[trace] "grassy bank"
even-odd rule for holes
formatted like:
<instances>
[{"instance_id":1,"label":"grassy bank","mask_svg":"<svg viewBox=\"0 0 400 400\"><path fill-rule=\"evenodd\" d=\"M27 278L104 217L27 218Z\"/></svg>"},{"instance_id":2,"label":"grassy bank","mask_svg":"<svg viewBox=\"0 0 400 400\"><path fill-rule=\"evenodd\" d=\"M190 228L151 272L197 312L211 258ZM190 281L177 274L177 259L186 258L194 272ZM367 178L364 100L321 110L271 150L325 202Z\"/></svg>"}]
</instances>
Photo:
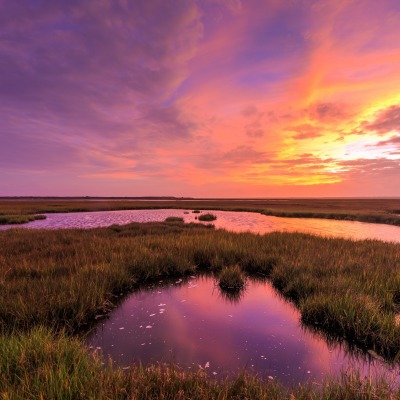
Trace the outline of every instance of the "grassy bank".
<instances>
[{"instance_id":1,"label":"grassy bank","mask_svg":"<svg viewBox=\"0 0 400 400\"><path fill-rule=\"evenodd\" d=\"M240 377L233 381L218 383L197 374L188 374L178 370L134 367L129 373L100 367L98 360L89 357L73 334L86 330L98 315L102 315L118 304L121 294L141 283L168 276L180 276L206 270L217 273L228 265L238 265L246 275L256 274L268 277L281 292L298 306L304 322L340 341L348 340L391 360L397 360L400 347L400 330L395 319L398 306L392 299L400 287L400 245L371 241L352 242L347 240L321 238L303 234L275 233L263 236L245 233L237 234L215 230L210 227L174 221L83 230L34 231L19 229L0 232L0 357L2 364L0 394L3 398L40 398L39 392L46 398L147 398L145 393L154 398L271 398L289 398L290 394L275 384L267 384L252 377ZM322 389L324 398L373 399L394 396L385 383L372 386L354 376L346 376L341 382L331 381L325 386L299 388L292 398L320 398Z\"/></svg>"},{"instance_id":2,"label":"grassy bank","mask_svg":"<svg viewBox=\"0 0 400 400\"><path fill-rule=\"evenodd\" d=\"M27 214L29 215L22 214L18 214L16 215L0 215L0 225L4 225L11 224L11 225L18 224L22 224L34 221L35 220L39 220L46 219L46 215L37 215Z\"/></svg>"},{"instance_id":3,"label":"grassy bank","mask_svg":"<svg viewBox=\"0 0 400 400\"><path fill-rule=\"evenodd\" d=\"M194 200L190 201L177 199L168 201L163 200L149 201L143 200L137 201L121 200L113 201L109 199L105 201L81 199L57 199L30 199L10 200L0 199L0 224L5 224L9 222L2 222L1 216L28 216L32 218L36 214L63 212L98 211L173 208L211 210L244 211L255 212L278 217L324 218L342 220L349 220L387 224L400 226L400 217L398 212L400 205L400 199L261 199L257 200L235 199Z\"/></svg>"}]
</instances>

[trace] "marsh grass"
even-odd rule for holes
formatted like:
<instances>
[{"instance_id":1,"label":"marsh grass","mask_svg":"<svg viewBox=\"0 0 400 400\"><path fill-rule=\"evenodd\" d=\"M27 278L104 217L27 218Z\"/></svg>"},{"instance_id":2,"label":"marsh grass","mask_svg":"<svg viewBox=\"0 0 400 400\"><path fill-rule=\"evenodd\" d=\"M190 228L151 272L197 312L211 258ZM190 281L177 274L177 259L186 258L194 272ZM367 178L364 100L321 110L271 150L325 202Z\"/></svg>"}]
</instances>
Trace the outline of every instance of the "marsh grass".
<instances>
[{"instance_id":1,"label":"marsh grass","mask_svg":"<svg viewBox=\"0 0 400 400\"><path fill-rule=\"evenodd\" d=\"M400 288L400 245L374 241L354 241L323 238L304 234L276 233L262 236L246 233L236 234L197 224L165 223L133 224L88 230L9 230L0 233L0 330L27 329L37 325L44 325L57 330L65 329L69 332L79 332L98 315L106 312L114 307L120 295L144 282L170 276L181 276L201 271L219 272L226 265L239 265L244 273L268 277L281 293L296 304L301 313L303 322L331 334L354 343L366 350L372 349L389 360L398 358L400 346L400 329L395 322L397 306L393 301L393 293Z\"/></svg>"},{"instance_id":2,"label":"marsh grass","mask_svg":"<svg viewBox=\"0 0 400 400\"><path fill-rule=\"evenodd\" d=\"M0 225L8 224L12 225L13 224L22 224L34 221L35 220L41 220L46 219L46 215L30 215L18 214L16 215L0 215Z\"/></svg>"},{"instance_id":3,"label":"marsh grass","mask_svg":"<svg viewBox=\"0 0 400 400\"><path fill-rule=\"evenodd\" d=\"M217 219L217 218L214 214L208 213L204 214L203 214L198 217L198 220L201 221L213 221Z\"/></svg>"},{"instance_id":4,"label":"marsh grass","mask_svg":"<svg viewBox=\"0 0 400 400\"><path fill-rule=\"evenodd\" d=\"M72 399L196 399L200 400L219 399L301 400L310 399L386 400L399 398L400 392L392 387L390 383L382 379L374 381L364 378L355 372L349 372L337 378L328 378L320 385L307 384L288 389L281 386L278 382L265 380L244 371L233 377L228 377L218 381L209 375L206 370L185 371L174 365L159 364L146 366L138 364L125 371L118 368L113 368L111 363L103 366L98 353L90 354L80 339L71 337L61 333L57 335L44 327L38 327L27 333L18 333L11 336L0 336L0 394L2 399Z\"/></svg>"},{"instance_id":5,"label":"marsh grass","mask_svg":"<svg viewBox=\"0 0 400 400\"><path fill-rule=\"evenodd\" d=\"M219 275L219 285L223 290L228 291L239 291L244 288L246 282L246 278L240 266L238 264L231 266L227 266L222 269Z\"/></svg>"},{"instance_id":6,"label":"marsh grass","mask_svg":"<svg viewBox=\"0 0 400 400\"><path fill-rule=\"evenodd\" d=\"M238 377L230 383L217 384L205 378L169 369L145 369L136 365L130 373L99 367L99 362L90 358L70 335L85 331L99 314L103 315L119 303L121 295L143 283L170 276L182 276L202 271L218 274L226 265L238 265L244 273L270 279L276 288L288 299L292 300L301 312L303 322L339 341L346 340L389 360L398 361L400 345L400 329L396 323L397 307L392 296L400 287L400 245L374 241L355 241L323 238L304 234L272 233L264 236L247 233L236 234L197 224L161 222L82 230L36 230L14 229L0 232L0 360L2 367L0 392L3 398L40 398L44 398L103 398L156 398L163 395L167 398L244 398L285 398L281 388L257 380L253 377ZM330 381L329 386L322 386L316 391L330 394L331 398L361 399L390 398L386 383L372 385L351 375L343 381ZM294 398L319 398L314 389L302 387ZM62 352L57 344L71 350Z\"/></svg>"}]
</instances>

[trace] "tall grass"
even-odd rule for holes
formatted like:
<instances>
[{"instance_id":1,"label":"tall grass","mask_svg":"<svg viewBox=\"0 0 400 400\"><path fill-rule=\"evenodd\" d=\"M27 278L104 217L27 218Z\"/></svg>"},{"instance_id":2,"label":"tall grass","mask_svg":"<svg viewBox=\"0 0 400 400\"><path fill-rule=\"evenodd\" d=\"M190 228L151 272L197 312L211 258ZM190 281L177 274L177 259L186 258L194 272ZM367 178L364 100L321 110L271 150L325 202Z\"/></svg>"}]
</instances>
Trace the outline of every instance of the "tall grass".
<instances>
[{"instance_id":1,"label":"tall grass","mask_svg":"<svg viewBox=\"0 0 400 400\"><path fill-rule=\"evenodd\" d=\"M341 381L332 380L318 388L302 387L290 393L275 384L267 384L245 374L229 382L217 383L200 374L189 374L172 368L134 366L129 373L102 367L99 360L91 358L71 334L86 330L99 314L103 314L118 304L121 294L144 282L167 276L179 276L205 270L216 274L228 265L238 265L246 273L270 279L277 288L297 305L305 323L337 340L347 340L390 360L399 361L400 329L396 323L397 307L392 298L400 287L400 245L374 241L355 241L322 238L304 234L274 233L262 236L246 233L236 234L214 229L204 225L163 222L164 223L133 224L88 230L57 230L53 231L16 229L0 232L0 397L5 398L153 398L292 398L373 399L398 395L384 382L374 385L354 375L345 375Z\"/></svg>"},{"instance_id":2,"label":"tall grass","mask_svg":"<svg viewBox=\"0 0 400 400\"><path fill-rule=\"evenodd\" d=\"M276 382L265 381L244 371L235 377L217 381L209 376L202 370L190 372L184 371L173 365L152 365L148 366L134 365L127 372L109 365L102 366L100 357L95 354L91 355L80 340L60 334L56 336L47 329L39 327L26 334L16 334L10 337L0 335L0 395L2 399L69 399L73 400L88 399L183 399L203 400L216 399L222 400L233 399L287 400L324 399L338 400L346 399L381 400L399 398L400 391L392 388L389 382L382 380L375 382L365 379L356 373L343 374L340 378L328 378L320 385L307 384L290 389L286 389Z\"/></svg>"},{"instance_id":3,"label":"tall grass","mask_svg":"<svg viewBox=\"0 0 400 400\"><path fill-rule=\"evenodd\" d=\"M58 330L65 329L71 333L83 329L97 314L106 312L114 306L120 293L129 290L139 283L165 276L179 276L200 270L219 271L225 266L238 264L246 273L269 277L281 292L296 303L301 312L303 321L341 339L353 341L366 350L371 349L389 359L395 359L400 348L400 330L395 321L397 305L393 301L393 294L400 288L400 245L371 241L354 242L342 239L327 239L304 234L274 233L262 236L245 233L238 234L214 230L209 227L195 224L169 223L134 224L89 230L65 230L53 231L11 230L0 233L0 329L4 331L17 328L25 329L42 324Z\"/></svg>"}]
</instances>

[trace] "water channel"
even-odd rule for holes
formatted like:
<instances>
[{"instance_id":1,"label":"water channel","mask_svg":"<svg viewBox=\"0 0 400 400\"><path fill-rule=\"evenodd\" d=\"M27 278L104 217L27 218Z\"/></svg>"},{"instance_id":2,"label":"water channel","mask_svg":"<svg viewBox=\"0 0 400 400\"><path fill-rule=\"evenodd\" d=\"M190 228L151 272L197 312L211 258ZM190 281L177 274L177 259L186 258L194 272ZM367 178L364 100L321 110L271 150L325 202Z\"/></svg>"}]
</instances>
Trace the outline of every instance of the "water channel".
<instances>
[{"instance_id":1,"label":"water channel","mask_svg":"<svg viewBox=\"0 0 400 400\"><path fill-rule=\"evenodd\" d=\"M217 216L217 220L212 222L215 227L237 232L247 231L262 234L274 231L303 232L322 236L341 237L358 240L371 239L396 242L400 242L400 227L382 224L325 219L307 218L286 218L267 216L258 213L246 212L218 211L210 211ZM200 222L196 219L199 214L195 214L188 210L178 209L155 209L153 210L134 210L64 213L46 214L46 220L37 220L23 225L0 225L0 230L20 227L37 229L90 228L109 226L113 224L123 225L132 222L143 222L162 221L169 216L183 217L186 222Z\"/></svg>"}]
</instances>

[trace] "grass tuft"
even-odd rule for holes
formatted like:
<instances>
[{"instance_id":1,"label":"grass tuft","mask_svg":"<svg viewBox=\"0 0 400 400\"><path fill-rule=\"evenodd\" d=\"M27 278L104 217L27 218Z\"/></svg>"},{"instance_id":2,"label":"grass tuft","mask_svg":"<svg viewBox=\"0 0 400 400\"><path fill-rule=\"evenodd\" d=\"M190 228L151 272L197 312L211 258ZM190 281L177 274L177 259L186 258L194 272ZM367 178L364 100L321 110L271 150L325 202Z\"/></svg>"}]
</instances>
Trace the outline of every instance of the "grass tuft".
<instances>
[{"instance_id":1,"label":"grass tuft","mask_svg":"<svg viewBox=\"0 0 400 400\"><path fill-rule=\"evenodd\" d=\"M236 264L236 265L224 267L220 273L219 278L219 285L222 289L230 291L237 291L243 289L245 285L246 278L240 266Z\"/></svg>"}]
</instances>

